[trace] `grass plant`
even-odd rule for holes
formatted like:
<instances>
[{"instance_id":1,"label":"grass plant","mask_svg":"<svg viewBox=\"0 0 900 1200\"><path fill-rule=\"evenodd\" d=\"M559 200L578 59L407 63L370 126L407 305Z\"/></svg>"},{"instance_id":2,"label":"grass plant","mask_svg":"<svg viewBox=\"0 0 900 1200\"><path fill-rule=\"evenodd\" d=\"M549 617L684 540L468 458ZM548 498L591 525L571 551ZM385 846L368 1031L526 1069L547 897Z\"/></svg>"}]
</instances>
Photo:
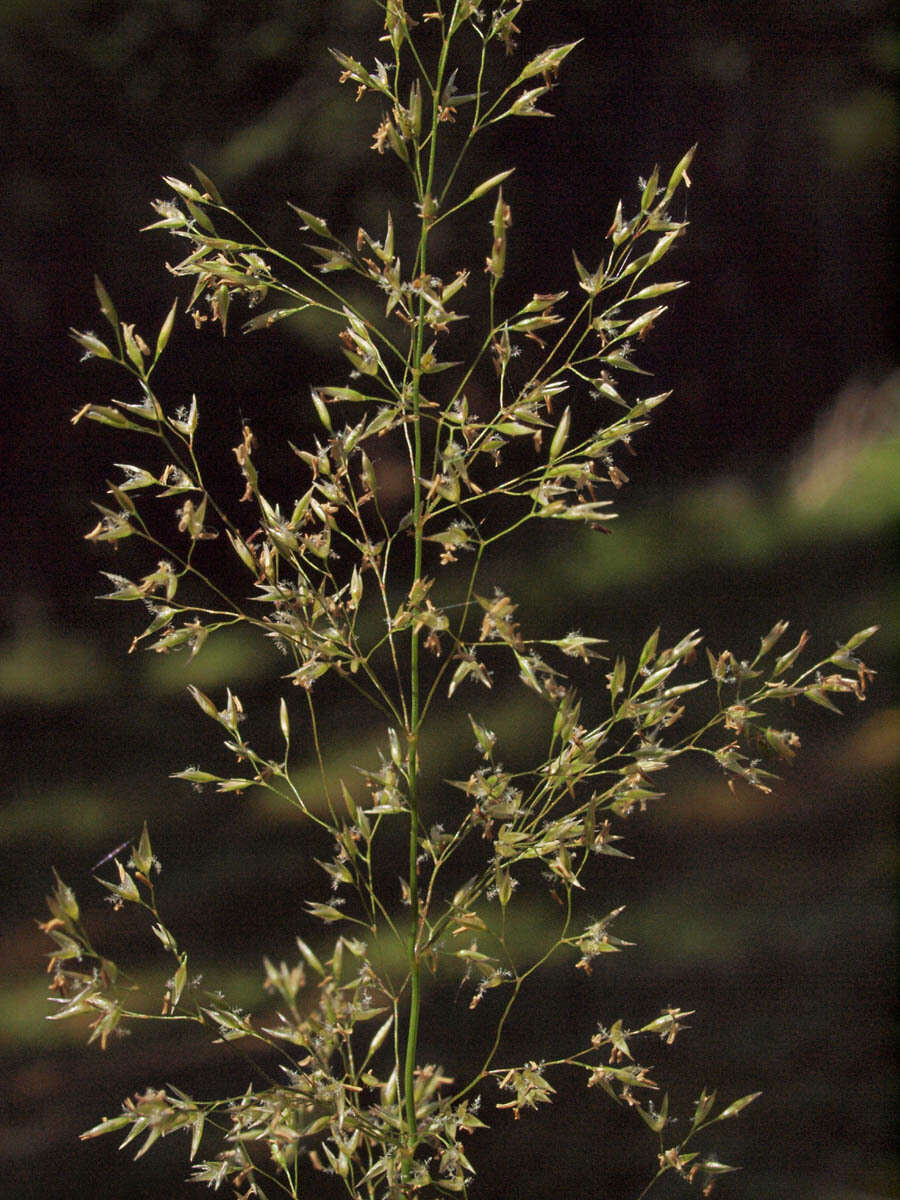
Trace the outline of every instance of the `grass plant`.
<instances>
[{"instance_id":1,"label":"grass plant","mask_svg":"<svg viewBox=\"0 0 900 1200\"><path fill-rule=\"evenodd\" d=\"M862 700L869 673L855 651L875 630L866 628L808 668L797 666L807 633L778 655L788 622L778 620L752 651L707 650L697 629L664 646L656 629L630 663L593 633L541 628L516 595L482 582L498 547L553 524L561 557L579 527L607 535L633 441L669 393L633 395L644 376L636 352L684 281L661 274L686 233L685 200L692 154L641 181L634 206L615 206L598 263L574 250L571 291L543 292L538 264L530 296L507 296L504 285L516 184L510 165L479 181L466 179L469 146L508 122L546 116L560 69L579 43L552 46L524 62L515 47L526 4L386 0L382 41L367 64L335 50L341 80L374 108L373 152L394 157L405 189L379 230L348 237L296 204L297 245L279 250L228 204L202 170L193 182L170 178L150 229L168 231L185 253L170 270L192 287L184 308L205 338L213 327L260 336L279 322L310 318L330 323L347 368L334 382L314 383L308 397L320 433L295 446L297 495L272 495L266 483L265 432L241 422L228 483L203 444L204 422L217 420L213 401L172 399L153 379L179 314L179 299L149 340L121 318L99 279L95 289L109 333L74 332L85 358L112 363L128 378L125 397L84 405L73 419L99 424L129 448L88 539L143 553L133 577L108 570L109 600L137 602L150 616L130 648L195 656L218 631L244 625L277 645L285 666L257 730L233 690L216 699L191 685L194 703L222 731L231 766L189 765L176 778L229 795L262 788L306 819L323 883L297 920L323 926L323 936L298 937L296 962L263 961L268 1008L250 1014L203 985L167 915L148 829L96 866L114 908L140 908L172 969L161 998L137 997L128 975L96 946L73 891L58 877L50 903L52 1019L88 1015L93 1043L146 1021L194 1023L247 1057L248 1085L237 1094L200 1100L170 1084L142 1091L82 1136L119 1133L142 1154L162 1136L187 1131L192 1179L243 1197L319 1196L327 1184L360 1200L477 1194L472 1133L549 1104L575 1077L647 1127L655 1165L642 1196L668 1175L707 1192L732 1167L700 1149L706 1129L740 1114L755 1094L722 1105L705 1089L690 1112L674 1121L665 1088L642 1061L660 1039L672 1044L689 1014L676 1007L636 1018L600 1013L593 1036L554 1059L508 1060L504 1038L517 1002L552 956L564 953L588 977L627 943L615 933L620 907L597 916L591 898L619 856L628 816L661 800L660 774L675 758L697 754L730 778L770 791L773 763L793 759L800 739L772 715L804 699L829 709L843 692ZM423 1029L455 1059L461 1032L435 1029L433 996L450 982L466 1000L458 1020L490 1024L482 1058L463 1076L419 1055ZM489 719L517 687L531 697L527 761L509 761ZM431 767L430 751L453 716L471 732L471 753L451 780ZM371 758L353 720L336 738L325 712L344 698L364 702L379 730ZM267 715L281 745L268 750Z\"/></svg>"}]
</instances>

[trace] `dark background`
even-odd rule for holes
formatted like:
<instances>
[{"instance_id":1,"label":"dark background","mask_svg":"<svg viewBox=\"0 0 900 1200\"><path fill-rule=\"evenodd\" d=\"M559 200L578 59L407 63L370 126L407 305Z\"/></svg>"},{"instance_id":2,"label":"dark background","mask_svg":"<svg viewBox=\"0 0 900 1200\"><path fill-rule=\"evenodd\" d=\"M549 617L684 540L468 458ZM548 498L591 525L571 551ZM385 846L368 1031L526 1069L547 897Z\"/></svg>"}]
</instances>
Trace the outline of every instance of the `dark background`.
<instances>
[{"instance_id":1,"label":"dark background","mask_svg":"<svg viewBox=\"0 0 900 1200\"><path fill-rule=\"evenodd\" d=\"M551 1054L561 1031L589 1035L597 1020L648 1020L668 1002L697 1010L692 1027L658 1063L685 1108L705 1083L729 1098L763 1088L764 1098L706 1147L745 1168L719 1185L722 1196L847 1200L898 1194L892 1147L893 816L898 730L892 661L897 649L898 389L894 355L897 37L888 5L876 3L545 3L522 8L519 62L549 44L583 38L546 105L555 120L508 123L468 163L472 182L515 164L505 191L513 211L506 293L512 297L572 287L571 248L593 268L618 197L637 203L636 179L659 161L663 175L698 141L687 214L692 226L671 270L692 284L677 295L640 359L674 395L638 443L613 539L548 538L512 553L496 576L547 616L604 636L631 658L656 623L670 642L700 624L714 648L746 653L778 617L811 629L818 657L858 627L883 624L867 660L880 670L868 704L842 718L797 712L805 752L774 797L730 793L716 776L682 773L663 806L625 831L634 860L599 880L598 910L629 902L621 934L638 944L590 982L555 969L514 1027L508 1059ZM42 946L33 927L55 864L78 890L101 934L120 939L90 879L90 865L148 819L163 863L171 921L197 949L210 979L249 1005L258 1003L261 953L290 956L294 932L311 936L297 901L321 888L302 829L258 801L188 794L166 777L191 761L215 762L217 743L183 693L188 680L268 705L276 666L242 640L210 646L188 672L179 660L124 655L138 618L96 604L97 571L120 565L82 540L111 460L129 460L124 446L98 428L68 425L73 411L123 385L103 364L81 368L67 327L101 329L90 277L100 274L124 317L146 333L157 328L176 290L163 264L179 251L162 233L137 234L168 174L187 179L195 161L274 243L296 251L301 241L287 198L352 234L359 222L380 238L388 204L402 221L395 163L365 149L381 112L337 86L330 44L368 61L378 18L370 3L23 2L0 5L3 173L0 274L5 421L2 490L0 929L1 1174L20 1198L103 1194L181 1196L184 1144L157 1146L136 1168L107 1141L79 1144L75 1136L135 1090L167 1080L206 1095L233 1069L202 1045L137 1035L101 1055L74 1026L44 1023ZM605 1099L561 1082L553 1110L514 1123L496 1114L497 1146L475 1142L480 1197L635 1196L654 1168L648 1137ZM246 414L273 447L305 436L309 384L342 375L328 331L305 325L245 339L193 332L182 317L162 380L173 398L196 392L226 454ZM448 991L444 1019L452 1030L468 1010ZM295 487L273 448L269 477ZM512 738L523 719L511 699L505 716ZM452 1051L439 1039L424 1055L444 1062ZM464 248L474 275L487 247Z\"/></svg>"}]
</instances>

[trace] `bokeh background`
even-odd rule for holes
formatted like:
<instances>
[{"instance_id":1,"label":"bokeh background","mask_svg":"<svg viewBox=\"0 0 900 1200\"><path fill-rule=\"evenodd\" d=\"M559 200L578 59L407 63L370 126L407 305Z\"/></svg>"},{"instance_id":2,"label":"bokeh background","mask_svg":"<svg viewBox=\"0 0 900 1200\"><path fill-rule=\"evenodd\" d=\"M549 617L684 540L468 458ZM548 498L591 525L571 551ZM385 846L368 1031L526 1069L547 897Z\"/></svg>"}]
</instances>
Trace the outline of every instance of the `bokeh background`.
<instances>
[{"instance_id":1,"label":"bokeh background","mask_svg":"<svg viewBox=\"0 0 900 1200\"><path fill-rule=\"evenodd\" d=\"M872 0L771 0L747 6L717 0L548 0L523 7L518 57L583 36L548 105L556 119L505 125L469 162L473 182L514 164L508 295L572 287L571 248L589 265L598 258L616 199L637 200L636 179L699 142L677 275L689 279L641 358L673 396L639 439L613 538L548 538L510 553L496 574L518 598L567 629L573 622L632 658L655 625L669 642L699 624L713 647L747 654L777 618L810 630L820 655L859 627L883 625L865 657L879 672L867 703L840 719L817 711L791 713L805 752L773 796L728 791L721 778L697 771L674 776L668 799L625 830L633 858L606 873L596 908L628 903L618 931L637 945L586 980L554 966L511 1032L508 1060L552 1053L561 1032L582 1033L621 1014L646 1021L669 1002L696 1011L691 1028L658 1062L682 1104L720 1083L727 1098L762 1089L764 1097L709 1147L745 1169L719 1185L731 1200L851 1200L898 1195L893 1143L894 811L898 751L896 547L900 509L900 386L894 353L897 36L890 5ZM193 161L275 242L296 249L301 239L286 198L352 232L360 222L379 236L388 204L398 212L395 165L366 149L380 113L337 86L330 44L367 59L380 21L368 0L265 0L241 5L200 0L5 0L0 7L3 155L0 275L4 405L0 630L0 1178L16 1197L197 1195L181 1183L185 1145L158 1144L137 1168L108 1141L79 1144L77 1134L136 1090L168 1081L205 1095L242 1071L200 1042L140 1034L101 1051L84 1047L84 1029L45 1022L43 943L34 929L55 865L80 894L98 936L153 966L144 934L115 925L91 878L91 864L149 820L171 923L196 950L207 980L249 1006L260 1004L261 954L291 957L294 933L315 937L299 901L319 886L303 828L257 799L193 794L167 777L191 761L218 762L217 741L185 694L185 684L238 689L248 708L272 695L278 665L240 638L212 643L189 669L177 658L125 654L139 616L96 603L100 570L118 566L83 539L110 460L128 458L123 444L68 419L122 381L79 363L66 328L98 328L93 271L139 330L157 328L175 290L163 263L178 252L161 234L138 234L165 174L187 178ZM632 1198L653 1171L644 1127L573 1082L548 1114L493 1122L500 1136L475 1143L483 1200L528 1200L553 1194ZM306 325L228 341L180 322L164 382L174 398L197 392L227 454L242 416L297 441L309 430L308 385L341 372L330 332ZM445 1061L468 1006L451 990L425 1056ZM511 737L527 735L514 697L496 716ZM440 752L449 766L470 748L450 737ZM288 467L273 453L270 471L292 496ZM475 269L486 251L473 241L461 250Z\"/></svg>"}]
</instances>

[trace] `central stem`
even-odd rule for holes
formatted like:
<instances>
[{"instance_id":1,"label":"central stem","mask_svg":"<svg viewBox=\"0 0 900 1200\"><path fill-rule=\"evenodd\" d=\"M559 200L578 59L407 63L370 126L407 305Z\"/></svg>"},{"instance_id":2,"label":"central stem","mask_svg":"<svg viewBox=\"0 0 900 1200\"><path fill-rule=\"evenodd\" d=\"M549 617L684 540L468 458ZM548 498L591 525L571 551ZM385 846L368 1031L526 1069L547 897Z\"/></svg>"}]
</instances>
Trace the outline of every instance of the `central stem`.
<instances>
[{"instance_id":1,"label":"central stem","mask_svg":"<svg viewBox=\"0 0 900 1200\"><path fill-rule=\"evenodd\" d=\"M414 1080L421 998L421 986L418 941L420 919L417 868L419 824L418 765L417 745L420 715L419 634L414 625L411 636L410 697L410 727L407 733L407 772L410 815L408 877L410 920L407 949L407 958L410 976L410 1007L404 1070L404 1090L408 1143L411 1156L416 1144L416 1124ZM421 475L422 438L419 416L420 393L418 364L421 360L423 327L423 305L421 300L416 339L413 408L414 481L413 485L414 547L413 581L420 580L422 570ZM422 233L422 259L426 233Z\"/></svg>"},{"instance_id":2,"label":"central stem","mask_svg":"<svg viewBox=\"0 0 900 1200\"><path fill-rule=\"evenodd\" d=\"M420 818L418 782L418 745L420 714L420 633L414 623L411 635L409 727L407 734L407 773L410 817L408 855L408 882L410 909L410 925L407 944L407 957L410 985L410 1005L403 1075L404 1101L408 1158L404 1170L410 1170L417 1143L415 1073L421 1003L421 967L418 944L421 920L417 867ZM413 518L414 548L413 585L421 579L423 554L423 508L421 472L423 442L421 422L421 366L424 347L426 306L424 296L420 292L412 356ZM431 124L426 172L418 177L421 226L416 267L418 277L423 278L427 271L427 243L431 223L435 217L433 194L438 124L441 112L441 97L450 41L456 20L455 4L451 32L443 38L431 98Z\"/></svg>"}]
</instances>

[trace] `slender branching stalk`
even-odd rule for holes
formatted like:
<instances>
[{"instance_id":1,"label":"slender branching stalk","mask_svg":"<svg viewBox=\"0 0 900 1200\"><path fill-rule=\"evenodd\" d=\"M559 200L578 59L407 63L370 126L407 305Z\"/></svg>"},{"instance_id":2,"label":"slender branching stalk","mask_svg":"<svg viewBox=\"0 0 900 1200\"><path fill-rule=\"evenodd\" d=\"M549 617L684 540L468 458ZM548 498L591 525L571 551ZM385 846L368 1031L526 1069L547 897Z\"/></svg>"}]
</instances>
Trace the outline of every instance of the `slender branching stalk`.
<instances>
[{"instance_id":1,"label":"slender branching stalk","mask_svg":"<svg viewBox=\"0 0 900 1200\"><path fill-rule=\"evenodd\" d=\"M870 673L855 652L875 630L862 630L803 672L794 666L809 637L776 656L788 623L778 620L753 656L705 650L696 629L666 647L654 631L629 668L622 654L603 659L603 637L539 629L504 589L484 594L481 570L502 542L552 520L564 529L608 530L614 492L629 481L617 460L668 393L632 398L624 380L642 374L633 355L684 281L656 275L687 229L673 213L689 179L690 149L664 178L656 168L640 186L634 212L616 207L601 261L590 270L573 251L575 292L512 297L505 290L512 168L464 184L471 143L504 122L542 115L573 43L551 47L510 70L522 2L384 0L384 35L370 66L335 50L343 81L382 107L372 149L395 157L406 180L397 230L389 212L381 241L363 228L350 240L298 205L297 245L279 250L225 202L211 179L169 180L154 223L188 251L172 271L193 285L184 307L197 325L230 330L237 310L271 304L243 321L249 335L310 314L333 325L350 373L311 388L311 412L322 434L295 448L306 491L289 503L266 496L254 429L241 424L233 486L207 481L199 451L201 401L180 405L153 384L180 306L175 300L151 347L118 313L101 282L95 291L112 336L74 332L86 358L112 362L132 380L127 398L83 405L77 415L144 449L143 465L120 464L90 541L144 547L151 567L135 579L109 572L110 599L147 605L151 620L131 646L196 656L209 636L235 624L273 640L286 658L276 706L284 753L258 752L240 700L230 689L219 702L191 685L192 700L223 732L233 769L184 768L175 777L223 793L267 790L305 817L330 891L306 903L306 919L335 927L335 939L297 937L297 963L264 961L266 1005L248 1014L200 985L156 898L156 861L147 829L101 882L116 906L141 909L173 970L155 1009L93 941L72 890L58 878L50 903L52 1020L85 1014L100 1045L134 1021L193 1022L245 1054L252 1076L240 1095L200 1101L171 1086L143 1091L82 1136L123 1131L125 1145L144 1135L138 1154L176 1129L189 1131L192 1179L245 1196L309 1196L327 1171L348 1196L370 1200L467 1194L474 1174L466 1136L484 1127L489 1107L521 1113L551 1102L561 1080L580 1074L652 1131L648 1192L666 1175L707 1190L729 1167L694 1148L706 1128L740 1114L753 1093L714 1111L715 1094L704 1090L687 1121L670 1118L668 1096L635 1056L653 1038L672 1044L687 1014L674 1006L648 1019L600 1018L589 1042L554 1060L506 1061L508 1019L551 956L565 954L587 975L627 943L611 931L621 908L597 918L582 901L617 856L626 817L661 799L657 774L682 755L700 755L733 780L769 791L772 761L793 759L799 738L771 722L777 706L805 699L830 709L841 692L862 699ZM468 999L471 1021L495 1016L482 1058L469 1069L420 1061L420 1031L441 1042L433 1021L437 991L452 981ZM360 761L350 773L319 716L322 688L343 689L371 706L371 743L349 731ZM440 782L429 762L438 726L463 703L475 748L462 778ZM492 724L520 695L531 698L528 744L506 746L515 767L504 766ZM384 493L381 464L399 452L407 488L401 512ZM208 549L213 538L227 545L246 583L236 587ZM544 891L559 902L552 921L528 922ZM402 876L402 906L386 881Z\"/></svg>"}]
</instances>

